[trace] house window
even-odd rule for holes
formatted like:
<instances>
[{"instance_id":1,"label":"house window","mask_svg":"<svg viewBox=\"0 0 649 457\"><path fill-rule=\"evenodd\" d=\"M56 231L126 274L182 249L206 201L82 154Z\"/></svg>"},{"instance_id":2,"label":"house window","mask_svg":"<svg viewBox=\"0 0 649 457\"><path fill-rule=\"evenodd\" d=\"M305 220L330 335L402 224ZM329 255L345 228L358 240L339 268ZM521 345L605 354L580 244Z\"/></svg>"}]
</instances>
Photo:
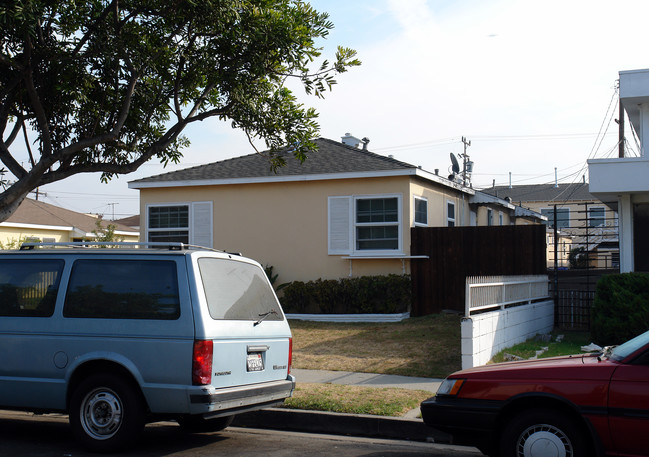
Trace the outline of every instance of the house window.
<instances>
[{"instance_id":1,"label":"house window","mask_svg":"<svg viewBox=\"0 0 649 457\"><path fill-rule=\"evenodd\" d=\"M491 209L487 209L487 226L492 226L493 224L493 210Z\"/></svg>"},{"instance_id":2,"label":"house window","mask_svg":"<svg viewBox=\"0 0 649 457\"><path fill-rule=\"evenodd\" d=\"M504 225L504 217L502 212L499 212L499 225L502 226Z\"/></svg>"},{"instance_id":3,"label":"house window","mask_svg":"<svg viewBox=\"0 0 649 457\"><path fill-rule=\"evenodd\" d=\"M596 227L605 226L605 207L593 207L588 210L589 227Z\"/></svg>"},{"instance_id":4,"label":"house window","mask_svg":"<svg viewBox=\"0 0 649 457\"><path fill-rule=\"evenodd\" d=\"M570 228L570 212L569 208L557 208L557 229ZM545 208L541 210L541 215L548 217L547 226L550 228L554 228L554 208Z\"/></svg>"},{"instance_id":5,"label":"house window","mask_svg":"<svg viewBox=\"0 0 649 457\"><path fill-rule=\"evenodd\" d=\"M449 227L453 227L456 225L455 204L455 203L448 201L447 202L447 226Z\"/></svg>"},{"instance_id":6,"label":"house window","mask_svg":"<svg viewBox=\"0 0 649 457\"><path fill-rule=\"evenodd\" d=\"M176 242L189 243L189 205L184 205L180 206L152 206L148 208L148 242Z\"/></svg>"},{"instance_id":7,"label":"house window","mask_svg":"<svg viewBox=\"0 0 649 457\"><path fill-rule=\"evenodd\" d=\"M184 204L160 205L150 205L147 209L147 241L152 242L178 242L208 247L212 247L212 202L193 202Z\"/></svg>"},{"instance_id":8,"label":"house window","mask_svg":"<svg viewBox=\"0 0 649 457\"><path fill-rule=\"evenodd\" d=\"M398 201L396 197L391 198L384 198L372 199L360 198L356 200L356 250L397 250L399 246L399 220Z\"/></svg>"},{"instance_id":9,"label":"house window","mask_svg":"<svg viewBox=\"0 0 649 457\"><path fill-rule=\"evenodd\" d=\"M328 214L328 254L333 255L348 255L356 253L362 253L366 254L374 252L387 253L385 252L400 253L402 244L401 196L395 195L382 195L380 196L343 196L329 197Z\"/></svg>"},{"instance_id":10,"label":"house window","mask_svg":"<svg viewBox=\"0 0 649 457\"><path fill-rule=\"evenodd\" d=\"M426 226L428 223L427 210L428 200L422 197L414 197L415 225L421 225Z\"/></svg>"}]
</instances>

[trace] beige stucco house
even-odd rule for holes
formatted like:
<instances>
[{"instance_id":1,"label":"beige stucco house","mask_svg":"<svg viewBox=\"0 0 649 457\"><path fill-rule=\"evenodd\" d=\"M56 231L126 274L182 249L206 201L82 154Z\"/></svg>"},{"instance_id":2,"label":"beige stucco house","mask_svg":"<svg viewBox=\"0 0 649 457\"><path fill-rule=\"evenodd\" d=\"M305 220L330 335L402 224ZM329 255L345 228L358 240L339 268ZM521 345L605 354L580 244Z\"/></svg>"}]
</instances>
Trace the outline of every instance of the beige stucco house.
<instances>
[{"instance_id":1,"label":"beige stucco house","mask_svg":"<svg viewBox=\"0 0 649 457\"><path fill-rule=\"evenodd\" d=\"M410 254L410 227L485 225L487 208L497 215L494 225L515 223L516 219L530 216L516 215L516 208L507 201L484 196L473 189L457 182L395 159L379 155L353 145L321 138L316 140L318 148L304 163L297 162L288 150L284 152L287 164L273 173L264 154L253 154L129 182L129 187L139 189L141 205L141 238L150 241L180 241L244 254L276 269L282 282L297 280L332 279L348 276L410 273L410 262L415 261Z\"/></svg>"},{"instance_id":2,"label":"beige stucco house","mask_svg":"<svg viewBox=\"0 0 649 457\"><path fill-rule=\"evenodd\" d=\"M98 217L76 212L43 202L31 199L25 199L14 213L5 221L0 224L0 244L5 247L16 247L19 242L27 241L44 242L58 242L85 241L94 239L97 226ZM102 221L102 227L112 224L116 226L115 235L125 241L139 241L139 235L138 231L124 225L108 221Z\"/></svg>"}]
</instances>

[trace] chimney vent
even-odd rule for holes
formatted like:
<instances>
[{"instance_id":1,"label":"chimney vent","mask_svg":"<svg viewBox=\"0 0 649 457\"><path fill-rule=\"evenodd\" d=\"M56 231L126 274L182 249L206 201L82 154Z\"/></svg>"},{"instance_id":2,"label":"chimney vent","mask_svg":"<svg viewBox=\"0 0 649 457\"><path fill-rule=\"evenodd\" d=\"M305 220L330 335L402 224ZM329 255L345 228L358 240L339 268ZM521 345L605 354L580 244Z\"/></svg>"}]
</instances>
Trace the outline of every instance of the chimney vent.
<instances>
[{"instance_id":1,"label":"chimney vent","mask_svg":"<svg viewBox=\"0 0 649 457\"><path fill-rule=\"evenodd\" d=\"M354 137L351 133L346 133L341 139L343 144L357 148L358 148L362 141L358 138Z\"/></svg>"}]
</instances>

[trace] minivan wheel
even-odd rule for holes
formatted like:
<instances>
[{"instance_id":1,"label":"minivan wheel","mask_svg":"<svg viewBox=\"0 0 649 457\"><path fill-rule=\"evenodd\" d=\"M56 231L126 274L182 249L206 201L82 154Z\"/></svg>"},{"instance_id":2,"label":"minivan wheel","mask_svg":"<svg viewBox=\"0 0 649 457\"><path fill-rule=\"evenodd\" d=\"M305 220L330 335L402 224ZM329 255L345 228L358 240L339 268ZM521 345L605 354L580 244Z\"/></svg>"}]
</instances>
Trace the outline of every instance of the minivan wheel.
<instances>
[{"instance_id":1,"label":"minivan wheel","mask_svg":"<svg viewBox=\"0 0 649 457\"><path fill-rule=\"evenodd\" d=\"M225 429L231 424L235 416L231 415L232 416L226 416L209 419L206 419L201 416L184 416L177 419L178 424L181 426L182 430L188 433L196 433L217 432Z\"/></svg>"},{"instance_id":2,"label":"minivan wheel","mask_svg":"<svg viewBox=\"0 0 649 457\"><path fill-rule=\"evenodd\" d=\"M100 452L108 452L118 450L134 440L141 432L145 423L145 415L144 406L139 394L133 386L122 378L113 374L95 374L82 381L72 394L70 406L69 419L75 437L90 450Z\"/></svg>"},{"instance_id":3,"label":"minivan wheel","mask_svg":"<svg viewBox=\"0 0 649 457\"><path fill-rule=\"evenodd\" d=\"M581 431L569 417L556 411L548 409L534 409L522 413L511 419L505 428L501 437L501 453L503 457L585 457L587 445Z\"/></svg>"}]
</instances>

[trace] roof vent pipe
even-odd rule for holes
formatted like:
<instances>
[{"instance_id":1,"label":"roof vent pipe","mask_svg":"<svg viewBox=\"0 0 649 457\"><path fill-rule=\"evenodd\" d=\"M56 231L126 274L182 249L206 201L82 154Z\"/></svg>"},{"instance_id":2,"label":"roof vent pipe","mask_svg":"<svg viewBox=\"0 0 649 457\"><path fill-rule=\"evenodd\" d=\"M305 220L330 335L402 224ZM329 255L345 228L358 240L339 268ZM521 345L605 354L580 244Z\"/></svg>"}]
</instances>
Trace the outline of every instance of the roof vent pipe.
<instances>
[{"instance_id":1,"label":"roof vent pipe","mask_svg":"<svg viewBox=\"0 0 649 457\"><path fill-rule=\"evenodd\" d=\"M366 151L367 150L367 146L370 141L371 140L367 137L365 137L361 140L363 144L363 145L362 149Z\"/></svg>"},{"instance_id":2,"label":"roof vent pipe","mask_svg":"<svg viewBox=\"0 0 649 457\"><path fill-rule=\"evenodd\" d=\"M557 167L554 167L555 175L555 183L554 188L558 188L559 187L558 184Z\"/></svg>"}]
</instances>

